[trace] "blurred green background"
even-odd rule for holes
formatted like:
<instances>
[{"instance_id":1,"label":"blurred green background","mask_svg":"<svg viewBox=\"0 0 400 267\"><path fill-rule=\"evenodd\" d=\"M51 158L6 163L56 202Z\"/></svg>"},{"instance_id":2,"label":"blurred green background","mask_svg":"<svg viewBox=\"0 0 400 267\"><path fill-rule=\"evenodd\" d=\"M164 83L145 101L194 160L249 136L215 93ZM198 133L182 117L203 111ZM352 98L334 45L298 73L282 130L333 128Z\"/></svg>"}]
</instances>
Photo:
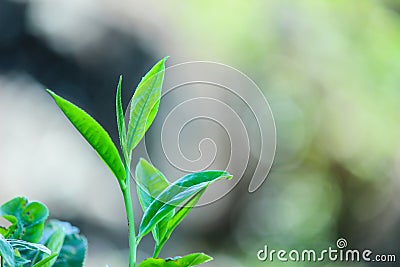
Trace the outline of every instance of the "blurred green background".
<instances>
[{"instance_id":1,"label":"blurred green background","mask_svg":"<svg viewBox=\"0 0 400 267\"><path fill-rule=\"evenodd\" d=\"M125 78L124 100L126 104L141 76L161 57L170 54L169 65L194 60L211 60L233 66L250 76L263 91L271 106L275 119L278 137L276 158L268 179L256 193L248 194L245 186L239 186L220 204L194 210L166 246L163 257L203 251L214 256L216 260L204 266L280 266L279 262L259 262L255 254L266 244L273 249L324 249L335 244L339 237L347 238L349 248L370 249L376 253L397 254L397 263L387 263L383 266L398 266L400 241L400 20L400 0L343 0L327 1L317 0L291 1L287 0L211 1L122 1L0 0L0 203L20 194L45 202L49 206L52 217L69 220L80 227L89 240L88 266L127 266L127 229L118 187L111 174L58 110L42 89L49 87L82 106L102 123L116 141L116 128L113 108L115 87L120 72ZM373 263L304 263L281 263L292 266L378 266ZM148 257L152 251L152 240L145 240L139 256Z\"/></svg>"}]
</instances>

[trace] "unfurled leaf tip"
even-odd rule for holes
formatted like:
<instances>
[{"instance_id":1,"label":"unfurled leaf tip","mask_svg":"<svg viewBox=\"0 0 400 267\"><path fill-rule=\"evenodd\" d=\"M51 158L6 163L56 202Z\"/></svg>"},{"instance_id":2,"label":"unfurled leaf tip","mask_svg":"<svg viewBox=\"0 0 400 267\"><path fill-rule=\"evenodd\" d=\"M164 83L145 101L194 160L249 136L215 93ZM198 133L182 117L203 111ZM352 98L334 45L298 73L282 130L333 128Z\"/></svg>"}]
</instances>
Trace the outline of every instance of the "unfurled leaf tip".
<instances>
[{"instance_id":1,"label":"unfurled leaf tip","mask_svg":"<svg viewBox=\"0 0 400 267\"><path fill-rule=\"evenodd\" d=\"M46 89L47 94L48 93L53 97L55 94L52 90L48 89Z\"/></svg>"}]
</instances>

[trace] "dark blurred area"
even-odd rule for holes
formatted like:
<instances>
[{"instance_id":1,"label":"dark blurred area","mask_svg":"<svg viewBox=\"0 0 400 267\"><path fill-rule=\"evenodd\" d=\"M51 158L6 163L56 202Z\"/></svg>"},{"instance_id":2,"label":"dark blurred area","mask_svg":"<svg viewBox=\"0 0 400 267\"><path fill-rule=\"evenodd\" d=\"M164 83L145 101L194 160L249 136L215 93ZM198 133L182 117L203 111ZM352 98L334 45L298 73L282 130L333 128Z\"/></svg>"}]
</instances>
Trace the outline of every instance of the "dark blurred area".
<instances>
[{"instance_id":1,"label":"dark blurred area","mask_svg":"<svg viewBox=\"0 0 400 267\"><path fill-rule=\"evenodd\" d=\"M171 256L204 250L216 259L205 266L312 266L399 266L400 204L400 2L396 0L282 1L173 1L164 2L152 1L127 3L123 1L22 1L0 0L0 203L20 194L48 203L52 217L73 221L88 236L90 249L87 266L111 265L120 266L127 265L127 232L121 197L113 177L85 142L70 125L43 90L49 88L82 107L102 124L117 143L117 128L115 124L115 90L120 73L124 78L123 100L126 107L137 83L150 67L163 56L170 55L168 65L193 60L212 60L231 65L249 75L262 90L271 106L277 129L277 150L274 165L267 180L259 190L252 194L247 193L247 184L241 183L225 198L205 208L195 209L169 241L161 256ZM397 254L397 263L344 263L336 262L305 263L259 262L255 254L266 244L275 249L324 249L335 244L337 238L345 238L351 248L369 249L377 253ZM150 239L145 239L139 257L151 256L152 244ZM258 160L252 155L251 166ZM226 147L218 151L227 152Z\"/></svg>"},{"instance_id":2,"label":"dark blurred area","mask_svg":"<svg viewBox=\"0 0 400 267\"><path fill-rule=\"evenodd\" d=\"M0 5L0 29L1 33L0 46L0 70L1 74L23 73L30 76L38 82L79 104L106 126L116 141L116 131L114 124L114 100L113 96L119 75L123 75L125 84L130 85L132 91L125 91L123 97L127 104L136 84L155 59L148 50L140 45L134 35L128 35L112 25L102 25L102 32L95 43L86 49L71 54L64 51L58 51L51 46L44 36L35 33L28 27L27 10L32 3L21 1L15 1L1 0ZM86 32L78 32L83 35L91 35Z\"/></svg>"}]
</instances>

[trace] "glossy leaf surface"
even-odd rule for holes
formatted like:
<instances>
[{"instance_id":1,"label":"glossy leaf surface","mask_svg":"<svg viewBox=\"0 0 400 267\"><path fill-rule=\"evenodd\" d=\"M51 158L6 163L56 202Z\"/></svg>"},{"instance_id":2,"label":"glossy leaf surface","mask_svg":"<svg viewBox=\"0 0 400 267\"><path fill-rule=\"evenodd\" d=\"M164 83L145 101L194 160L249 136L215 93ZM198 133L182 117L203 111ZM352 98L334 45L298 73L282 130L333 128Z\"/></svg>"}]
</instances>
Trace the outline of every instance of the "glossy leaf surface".
<instances>
[{"instance_id":1,"label":"glossy leaf surface","mask_svg":"<svg viewBox=\"0 0 400 267\"><path fill-rule=\"evenodd\" d=\"M0 206L0 215L10 222L11 222L11 226L9 226L5 237L11 239L22 239L22 240L35 243L39 241L43 231L44 223L47 218L49 214L47 207L43 204L39 202L34 201L30 202L24 197L16 197Z\"/></svg>"},{"instance_id":2,"label":"glossy leaf surface","mask_svg":"<svg viewBox=\"0 0 400 267\"><path fill-rule=\"evenodd\" d=\"M136 166L135 175L137 186L137 190L139 201L144 212L154 200L164 189L168 187L169 183L165 176L145 159L141 158ZM157 244L163 239L167 231L168 218L172 218L174 211L172 210L167 216L166 220L164 220L158 223L153 230L153 236Z\"/></svg>"},{"instance_id":3,"label":"glossy leaf surface","mask_svg":"<svg viewBox=\"0 0 400 267\"><path fill-rule=\"evenodd\" d=\"M59 107L74 126L94 149L117 178L120 184L125 184L125 170L117 149L111 139L109 135L99 123L83 110L70 102L59 96L50 90L47 90Z\"/></svg>"},{"instance_id":4,"label":"glossy leaf surface","mask_svg":"<svg viewBox=\"0 0 400 267\"><path fill-rule=\"evenodd\" d=\"M165 69L165 62L167 58L165 58L156 63L155 65L142 79L137 88L131 100L130 113L130 119L128 127L127 142L128 154L136 147L153 121L157 113L160 101Z\"/></svg>"},{"instance_id":5,"label":"glossy leaf surface","mask_svg":"<svg viewBox=\"0 0 400 267\"><path fill-rule=\"evenodd\" d=\"M200 191L191 198L184 206L179 209L176 213L167 223L167 228L166 233L163 240L162 241L163 244L168 240L172 233L175 229L182 221L188 214L191 210L198 202L203 194L207 188L206 186L205 188Z\"/></svg>"},{"instance_id":6,"label":"glossy leaf surface","mask_svg":"<svg viewBox=\"0 0 400 267\"><path fill-rule=\"evenodd\" d=\"M230 179L231 177L226 171L205 171L203 172L194 173L186 175L167 187L150 205L146 210L144 214L140 225L138 239L139 240L148 233L173 210L184 201L191 198L203 189L207 188L210 183L225 178Z\"/></svg>"},{"instance_id":7,"label":"glossy leaf surface","mask_svg":"<svg viewBox=\"0 0 400 267\"><path fill-rule=\"evenodd\" d=\"M186 267L195 266L212 260L212 257L209 256L203 253L193 253L195 254L191 254L181 257L169 258L167 259L151 258L144 260L141 264L140 262L139 267Z\"/></svg>"},{"instance_id":8,"label":"glossy leaf surface","mask_svg":"<svg viewBox=\"0 0 400 267\"><path fill-rule=\"evenodd\" d=\"M127 157L126 152L126 129L124 117L124 113L122 103L122 98L121 94L122 88L122 76L120 76L119 82L117 87L116 98L116 114L118 130L119 133L120 145L122 149L125 158Z\"/></svg>"}]
</instances>

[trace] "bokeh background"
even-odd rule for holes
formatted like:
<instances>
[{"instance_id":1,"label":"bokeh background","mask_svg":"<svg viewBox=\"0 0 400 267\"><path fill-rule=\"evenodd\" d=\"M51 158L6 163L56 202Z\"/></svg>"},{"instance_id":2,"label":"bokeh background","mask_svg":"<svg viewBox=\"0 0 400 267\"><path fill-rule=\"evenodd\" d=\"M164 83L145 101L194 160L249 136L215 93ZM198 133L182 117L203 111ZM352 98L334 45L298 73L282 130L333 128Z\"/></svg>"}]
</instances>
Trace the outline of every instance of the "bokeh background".
<instances>
[{"instance_id":1,"label":"bokeh background","mask_svg":"<svg viewBox=\"0 0 400 267\"><path fill-rule=\"evenodd\" d=\"M20 194L45 202L49 206L52 217L72 221L89 238L89 253L85 266L127 266L127 230L119 188L112 175L86 143L66 120L43 89L50 88L81 106L101 122L116 142L117 133L114 117L114 94L119 73L124 75L124 103L125 107L141 77L159 58L169 54L168 65L194 60L211 60L230 65L244 72L256 82L270 103L277 127L277 149L275 161L268 179L256 193L248 194L246 184L240 184L221 201L209 206L195 209L174 234L161 256L171 256L203 251L214 256L216 260L204 266L264 266L268 263L258 261L255 253L266 244L274 249L323 249L334 245L339 236L346 238L351 248L370 249L375 252L396 254L399 261L400 234L400 2L396 0L347 0L325 1L318 0L218 1L122 1L0 0L0 203ZM139 253L140 258L148 257L152 251L152 239L145 239ZM371 263L326 263L312 264L322 266L378 266ZM306 263L284 263L291 266L313 265ZM280 262L272 262L269 266L280 266ZM399 266L390 262L383 266Z\"/></svg>"}]
</instances>

